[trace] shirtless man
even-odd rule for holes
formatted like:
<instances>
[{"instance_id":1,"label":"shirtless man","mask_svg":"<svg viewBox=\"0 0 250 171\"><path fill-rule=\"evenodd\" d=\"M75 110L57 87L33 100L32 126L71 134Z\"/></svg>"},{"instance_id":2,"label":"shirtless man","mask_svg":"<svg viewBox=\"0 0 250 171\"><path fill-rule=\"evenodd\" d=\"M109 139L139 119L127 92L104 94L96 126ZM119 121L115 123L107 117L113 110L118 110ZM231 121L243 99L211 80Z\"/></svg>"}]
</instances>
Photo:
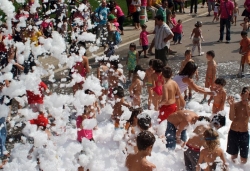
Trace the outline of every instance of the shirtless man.
<instances>
[{"instance_id":1,"label":"shirtless man","mask_svg":"<svg viewBox=\"0 0 250 171\"><path fill-rule=\"evenodd\" d=\"M210 103L213 99L214 101L212 109L212 113L214 114L216 114L220 111L224 110L224 107L226 99L226 92L224 88L224 87L226 84L226 83L225 79L221 78L217 78L214 83L214 85L212 89L216 92L216 95L214 96L210 96L210 99L208 101L208 105L210 105Z\"/></svg>"},{"instance_id":2,"label":"shirtless man","mask_svg":"<svg viewBox=\"0 0 250 171\"><path fill-rule=\"evenodd\" d=\"M205 146L205 142L203 134L209 127L210 129L210 119L207 117L200 117L198 121L201 121L201 124L198 124L198 125L193 132L195 134L194 136L189 138L186 144L187 148L188 149L184 151L184 158L186 169L186 170L190 171L194 171L196 170L196 166L200 155L200 150L203 145L203 147Z\"/></svg>"},{"instance_id":3,"label":"shirtless man","mask_svg":"<svg viewBox=\"0 0 250 171\"><path fill-rule=\"evenodd\" d=\"M152 75L154 72L154 71L152 67L154 58L153 60L152 58L149 62L149 67L150 68L146 69L146 73L143 82L144 80L144 84L146 85L148 93L148 110L152 109L151 108L152 100L153 93L152 88Z\"/></svg>"},{"instance_id":4,"label":"shirtless man","mask_svg":"<svg viewBox=\"0 0 250 171\"><path fill-rule=\"evenodd\" d=\"M155 137L154 136L151 132L147 131L143 131L139 133L136 139L138 150L139 151L135 154L129 154L127 157L126 162L125 164L128 169L128 171L152 171L157 168L156 167L154 164L149 162L146 158L147 156L151 156L151 152L155 141Z\"/></svg>"},{"instance_id":5,"label":"shirtless man","mask_svg":"<svg viewBox=\"0 0 250 171\"><path fill-rule=\"evenodd\" d=\"M109 98L113 98L112 97L113 88L119 86L119 82L122 81L124 83L126 82L125 77L122 72L119 68L118 65L119 65L119 61L118 60L114 60L110 62L110 66L111 64L108 74L109 90L109 95L108 93Z\"/></svg>"},{"instance_id":6,"label":"shirtless man","mask_svg":"<svg viewBox=\"0 0 250 171\"><path fill-rule=\"evenodd\" d=\"M84 79L90 71L89 62L88 58L86 56L82 56L82 61L76 62L76 63L71 71L74 73L76 73L80 74L83 78ZM76 91L81 90L83 89L83 85L84 81L79 81L81 82L76 82L74 86L73 84L73 92L75 95ZM74 53L77 55L79 55L79 52L77 51Z\"/></svg>"},{"instance_id":7,"label":"shirtless man","mask_svg":"<svg viewBox=\"0 0 250 171\"><path fill-rule=\"evenodd\" d=\"M249 138L248 127L248 123L250 116L250 110L249 99L250 101L249 95L250 91L248 87L244 87L242 90L241 95L241 101L235 103L233 97L229 96L227 102L228 100L229 106L230 104L229 119L232 121L228 136L227 153L229 153L233 162L236 162L236 160L238 156L239 151L240 151L241 161L242 164L245 164L247 162L249 147Z\"/></svg>"},{"instance_id":8,"label":"shirtless man","mask_svg":"<svg viewBox=\"0 0 250 171\"><path fill-rule=\"evenodd\" d=\"M124 106L130 108L130 105L125 101L124 96L124 89L120 86L113 88L113 94L115 99L115 103L113 107L113 113L111 117L111 118L114 122L115 126L115 128L119 128L120 126L120 118L123 113L122 106Z\"/></svg>"},{"instance_id":9,"label":"shirtless man","mask_svg":"<svg viewBox=\"0 0 250 171\"><path fill-rule=\"evenodd\" d=\"M216 71L217 73L216 69L217 65L214 59L215 55L214 51L213 50L206 52L206 57L208 62L207 63L207 68L205 80L205 87L208 88L209 88L213 87L214 81L215 83L216 75ZM200 103L202 104L207 101L206 99L207 95L205 94L204 93L204 97L203 99Z\"/></svg>"},{"instance_id":10,"label":"shirtless man","mask_svg":"<svg viewBox=\"0 0 250 171\"><path fill-rule=\"evenodd\" d=\"M159 117L160 121L161 122L168 118L168 116L180 109L180 104L177 102L181 102L179 101L180 100L176 101L176 98L181 98L183 103L185 103L180 93L180 91L178 85L175 81L171 79L172 75L172 69L169 67L165 66L162 71L162 74L165 80L165 82L163 86L163 92L162 99L159 105L160 106L158 119Z\"/></svg>"},{"instance_id":11,"label":"shirtless man","mask_svg":"<svg viewBox=\"0 0 250 171\"><path fill-rule=\"evenodd\" d=\"M142 86L142 82L137 72L139 71L143 71L142 67L139 65L138 64L135 68L133 75L132 83L131 84L129 88L130 97L133 99L132 106L136 108L140 107L141 105L141 99L140 95L141 97Z\"/></svg>"},{"instance_id":12,"label":"shirtless man","mask_svg":"<svg viewBox=\"0 0 250 171\"><path fill-rule=\"evenodd\" d=\"M187 137L186 132L186 127L190 125L191 124L195 124L199 117L197 114L192 111L186 110L180 110L170 115L167 120L168 120L167 124L166 135L165 133L167 143L166 146L169 149L175 149L176 145L176 143L183 145L186 141Z\"/></svg>"}]
</instances>

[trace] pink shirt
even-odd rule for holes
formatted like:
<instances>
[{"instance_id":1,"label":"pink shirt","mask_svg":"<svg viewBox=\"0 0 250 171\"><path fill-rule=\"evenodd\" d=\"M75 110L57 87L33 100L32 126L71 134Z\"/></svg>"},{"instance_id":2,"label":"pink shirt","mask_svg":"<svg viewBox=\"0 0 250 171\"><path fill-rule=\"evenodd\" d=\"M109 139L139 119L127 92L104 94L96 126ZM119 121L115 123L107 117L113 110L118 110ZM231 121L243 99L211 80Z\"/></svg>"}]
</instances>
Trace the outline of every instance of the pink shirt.
<instances>
[{"instance_id":1,"label":"pink shirt","mask_svg":"<svg viewBox=\"0 0 250 171\"><path fill-rule=\"evenodd\" d=\"M229 15L231 15L232 17L234 6L233 2L229 1L228 2L222 1L220 5L220 9L221 13L220 18L225 19L229 18ZM226 7L228 8L225 8Z\"/></svg>"},{"instance_id":2,"label":"pink shirt","mask_svg":"<svg viewBox=\"0 0 250 171\"><path fill-rule=\"evenodd\" d=\"M147 0L141 0L141 6L146 7L147 7Z\"/></svg>"},{"instance_id":3,"label":"pink shirt","mask_svg":"<svg viewBox=\"0 0 250 171\"><path fill-rule=\"evenodd\" d=\"M80 127L82 124L82 120L83 122L82 116L78 116L76 121L77 131L77 139L80 143L82 141L82 137L83 139L84 137L90 140L91 139L93 138L93 130L91 130L81 129Z\"/></svg>"},{"instance_id":4,"label":"pink shirt","mask_svg":"<svg viewBox=\"0 0 250 171\"><path fill-rule=\"evenodd\" d=\"M250 0L246 0L244 4L246 7L247 5L247 11L250 12Z\"/></svg>"},{"instance_id":5,"label":"pink shirt","mask_svg":"<svg viewBox=\"0 0 250 171\"><path fill-rule=\"evenodd\" d=\"M150 44L148 43L148 39L147 35L150 34L146 31L142 31L140 34L140 37L142 45L143 46Z\"/></svg>"},{"instance_id":6,"label":"pink shirt","mask_svg":"<svg viewBox=\"0 0 250 171\"><path fill-rule=\"evenodd\" d=\"M175 18L171 18L172 23L175 25L177 24L176 19ZM174 27L170 30L173 32L175 32L175 27Z\"/></svg>"},{"instance_id":7,"label":"pink shirt","mask_svg":"<svg viewBox=\"0 0 250 171\"><path fill-rule=\"evenodd\" d=\"M177 33L181 34L182 32L182 25L181 24L177 24L175 27L175 33Z\"/></svg>"},{"instance_id":8,"label":"pink shirt","mask_svg":"<svg viewBox=\"0 0 250 171\"><path fill-rule=\"evenodd\" d=\"M119 7L121 6L116 5L116 7L115 7L117 11L116 12L117 18L122 17L120 16L124 16L124 14L121 8Z\"/></svg>"}]
</instances>

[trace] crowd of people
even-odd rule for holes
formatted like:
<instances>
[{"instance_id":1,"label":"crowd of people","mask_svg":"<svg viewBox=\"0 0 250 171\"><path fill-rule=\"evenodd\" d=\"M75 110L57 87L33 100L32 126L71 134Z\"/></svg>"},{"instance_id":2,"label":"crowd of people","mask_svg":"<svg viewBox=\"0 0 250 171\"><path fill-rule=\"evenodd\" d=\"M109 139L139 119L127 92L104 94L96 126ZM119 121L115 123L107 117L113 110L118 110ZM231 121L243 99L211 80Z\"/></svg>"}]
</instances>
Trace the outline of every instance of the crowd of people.
<instances>
[{"instance_id":1,"label":"crowd of people","mask_svg":"<svg viewBox=\"0 0 250 171\"><path fill-rule=\"evenodd\" d=\"M226 117L223 112L226 100L230 106L229 119L232 121L228 135L227 152L235 163L240 152L240 163L247 163L249 144L248 123L250 116L250 87L244 87L241 92L241 101L235 102L233 96L228 96L224 87L227 81L222 78L216 78L217 70L216 56L214 50L206 51L207 66L205 81L205 88L196 85L193 78L199 79L198 66L192 58L197 45L199 55L204 55L201 48L202 32L202 22L197 21L190 36L193 42L193 49L185 51L185 59L181 62L178 74L174 76L172 70L168 63L168 54L177 52L170 50L170 41L180 45L183 34L181 20L175 21L178 5L180 5L180 12L184 12L184 1L171 1L165 0L157 1L136 0L128 1L128 14L132 16L135 29L141 30L140 39L141 51L137 51L135 42L130 44L125 68L129 71L126 77L119 59L109 48L121 42L121 35L126 35L123 26L125 16L120 6L113 0L109 2L102 0L100 6L93 11L88 0L78 1L72 0L68 3L61 1L42 1L42 5L37 1L29 0L27 4L19 6L14 16L1 25L0 42L1 67L0 84L1 97L0 140L0 155L2 159L1 168L9 167L14 160L8 161L12 154L5 148L7 133L6 122L13 124L17 119L11 115L11 108L13 101L18 101L18 117L22 118L21 122L24 126L21 136L14 140L19 142L25 138L34 139L34 144L27 152L27 159L36 161L38 166L33 169L46 170L41 149L48 149L51 145L50 143L37 145L39 140L43 143L45 139L56 144L55 138L66 134L69 122L74 129L76 136L74 141L81 145L88 141L95 142L95 131L99 129L96 118L108 110L107 106L111 106L111 110L108 121L113 124L112 130L116 131L123 130L121 138L125 143L122 153L127 155L124 165L129 171L140 170L156 170L156 165L148 161L146 157L151 155L156 138L160 137L163 143L169 151L175 150L177 145L187 148L184 153L185 170L228 170L228 164L220 144L218 130L226 125ZM48 55L52 50L37 52L39 47L46 47L46 40L53 39L56 31L67 46L61 52L67 56L70 66L70 76L71 80L68 86L72 88L72 95L68 95L65 101L61 98L55 99L55 95L41 79L41 67L37 61L37 57ZM230 43L230 27L232 22L236 23L236 17L239 12L237 3L229 0L218 2L208 0L208 16L214 11L214 20L220 19L220 37L218 42L223 42L224 26L226 26L226 42ZM95 34L95 44L107 46L104 56L95 58L99 65L96 75L87 75L92 72L85 51L87 40L82 35L91 31ZM244 29L241 33L242 39L240 43L241 65L241 72L244 72L244 63L250 64L250 39L246 36L249 28L248 17L248 0L244 3L246 10L244 14L246 17L241 25ZM192 100L193 91L205 95L200 103L213 103L210 117L200 116L193 111L186 109L186 103ZM142 10L151 11L155 20L155 30L151 33L147 32L147 24L140 24L139 15ZM79 171L91 170L82 156L88 154L88 150L81 147L73 158ZM164 128L165 132L161 135L156 127L152 127L152 118L147 113L150 109L157 112L157 125L167 123ZM142 53L146 59L155 47L155 58L149 60L148 68L144 69L139 63L139 58ZM142 108L143 104L141 98L143 89L147 89L147 110ZM66 111L75 117L75 123L70 121L68 116L60 116ZM192 13L194 4L197 13L197 1L191 0L190 14ZM195 127L191 136L186 130L190 125ZM150 45L147 36L154 33L154 38ZM128 95L125 93L124 82L129 84ZM44 132L46 136L38 137L34 134ZM35 129L31 130L31 125L35 126ZM130 101L127 100L126 96L130 96ZM71 104L73 109L68 108ZM21 91L16 91L19 87Z\"/></svg>"}]
</instances>

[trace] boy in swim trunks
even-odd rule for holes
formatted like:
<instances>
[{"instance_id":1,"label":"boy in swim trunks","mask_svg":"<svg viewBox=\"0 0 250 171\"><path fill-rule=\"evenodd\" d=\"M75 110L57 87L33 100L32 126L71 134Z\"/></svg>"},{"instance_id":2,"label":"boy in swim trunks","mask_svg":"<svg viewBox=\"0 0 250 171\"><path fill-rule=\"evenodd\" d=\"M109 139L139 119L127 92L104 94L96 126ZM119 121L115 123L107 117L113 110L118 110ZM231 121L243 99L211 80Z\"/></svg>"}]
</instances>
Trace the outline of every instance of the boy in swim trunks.
<instances>
[{"instance_id":1,"label":"boy in swim trunks","mask_svg":"<svg viewBox=\"0 0 250 171\"><path fill-rule=\"evenodd\" d=\"M130 105L125 101L124 96L124 89L120 86L113 88L113 94L115 99L115 103L113 107L113 113L111 117L111 118L114 122L115 126L115 128L119 128L120 126L120 118L123 113L122 106L124 106L130 108Z\"/></svg>"},{"instance_id":2,"label":"boy in swim trunks","mask_svg":"<svg viewBox=\"0 0 250 171\"><path fill-rule=\"evenodd\" d=\"M241 76L244 71L244 65L245 63L250 65L250 39L248 38L247 31L242 31L241 34L242 40L240 42L240 49L239 53L242 55L241 60L241 67L242 65L240 73Z\"/></svg>"},{"instance_id":3,"label":"boy in swim trunks","mask_svg":"<svg viewBox=\"0 0 250 171\"><path fill-rule=\"evenodd\" d=\"M241 95L241 101L237 102L234 101L234 97L230 96L228 97L227 101L230 105L229 118L232 121L230 129L228 135L227 151L231 156L232 161L235 162L238 156L239 151L240 151L240 155L241 163L244 164L247 162L248 155L249 149L249 138L248 127L248 123L250 116L250 107L249 103L250 97L249 98L250 91L248 87L244 87L242 90Z\"/></svg>"},{"instance_id":4,"label":"boy in swim trunks","mask_svg":"<svg viewBox=\"0 0 250 171\"><path fill-rule=\"evenodd\" d=\"M150 68L146 69L146 73L144 79L144 83L147 87L148 95L148 107L149 111L151 109L152 99L152 93L153 95L152 88L152 75L154 72L153 68L152 67L152 66L154 59L151 59L149 62L149 67Z\"/></svg>"},{"instance_id":5,"label":"boy in swim trunks","mask_svg":"<svg viewBox=\"0 0 250 171\"><path fill-rule=\"evenodd\" d=\"M226 84L226 83L225 79L221 78L217 78L214 83L214 86L212 88L214 92L215 90L216 94L215 96L210 96L210 99L208 101L208 105L210 105L210 103L213 99L214 101L212 109L212 113L215 114L216 114L220 111L224 110L224 106L226 101L226 92L224 88L224 87Z\"/></svg>"},{"instance_id":6,"label":"boy in swim trunks","mask_svg":"<svg viewBox=\"0 0 250 171\"><path fill-rule=\"evenodd\" d=\"M160 119L160 123L168 118L168 116L175 112L179 109L180 105L175 103L180 101L176 101L176 98L182 98L181 93L180 95L180 90L177 83L173 80L171 79L172 75L172 69L169 67L165 66L162 71L162 75L163 75L165 80L165 84L163 86L163 93L161 101L159 105L159 112L158 119Z\"/></svg>"},{"instance_id":7,"label":"boy in swim trunks","mask_svg":"<svg viewBox=\"0 0 250 171\"><path fill-rule=\"evenodd\" d=\"M128 169L128 171L152 171L157 168L156 167L154 164L149 162L146 157L149 156L151 156L151 152L155 141L156 140L154 135L151 132L147 131L141 131L143 132L139 133L136 139L138 150L139 151L135 154L129 154L127 157L126 162L125 164Z\"/></svg>"},{"instance_id":8,"label":"boy in swim trunks","mask_svg":"<svg viewBox=\"0 0 250 171\"><path fill-rule=\"evenodd\" d=\"M139 76L138 71L144 71L142 67L139 65L138 64L135 68L133 75L132 82L129 88L130 97L133 99L132 106L136 108L141 106L141 96L140 98L141 94L142 86L142 82Z\"/></svg>"},{"instance_id":9,"label":"boy in swim trunks","mask_svg":"<svg viewBox=\"0 0 250 171\"><path fill-rule=\"evenodd\" d=\"M206 88L210 88L213 87L213 83L214 83L216 76L216 74L217 70L216 72L217 65L214 59L215 55L215 52L213 50L206 52L206 57L208 62L207 63L207 68L205 80L205 86ZM204 93L204 97L203 99L200 103L202 104L207 101L206 99L207 95L205 94Z\"/></svg>"}]
</instances>

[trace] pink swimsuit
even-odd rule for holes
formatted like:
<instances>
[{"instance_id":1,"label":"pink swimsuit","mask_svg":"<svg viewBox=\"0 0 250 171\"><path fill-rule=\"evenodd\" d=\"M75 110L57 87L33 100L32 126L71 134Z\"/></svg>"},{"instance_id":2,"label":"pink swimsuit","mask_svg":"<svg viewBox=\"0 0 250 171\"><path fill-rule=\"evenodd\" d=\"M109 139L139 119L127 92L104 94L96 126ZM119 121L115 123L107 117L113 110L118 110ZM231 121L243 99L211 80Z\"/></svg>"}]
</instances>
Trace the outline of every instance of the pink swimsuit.
<instances>
[{"instance_id":1,"label":"pink swimsuit","mask_svg":"<svg viewBox=\"0 0 250 171\"><path fill-rule=\"evenodd\" d=\"M77 139L80 143L82 141L82 137L83 139L84 137L90 140L93 139L93 130L81 129L80 127L82 123L83 119L82 120L82 116L78 116L76 121L77 129Z\"/></svg>"},{"instance_id":2,"label":"pink swimsuit","mask_svg":"<svg viewBox=\"0 0 250 171\"><path fill-rule=\"evenodd\" d=\"M163 94L162 89L162 87L164 83L163 76L162 75L158 75L157 80L156 82L155 80L155 86L152 90L157 94L160 96Z\"/></svg>"}]
</instances>

